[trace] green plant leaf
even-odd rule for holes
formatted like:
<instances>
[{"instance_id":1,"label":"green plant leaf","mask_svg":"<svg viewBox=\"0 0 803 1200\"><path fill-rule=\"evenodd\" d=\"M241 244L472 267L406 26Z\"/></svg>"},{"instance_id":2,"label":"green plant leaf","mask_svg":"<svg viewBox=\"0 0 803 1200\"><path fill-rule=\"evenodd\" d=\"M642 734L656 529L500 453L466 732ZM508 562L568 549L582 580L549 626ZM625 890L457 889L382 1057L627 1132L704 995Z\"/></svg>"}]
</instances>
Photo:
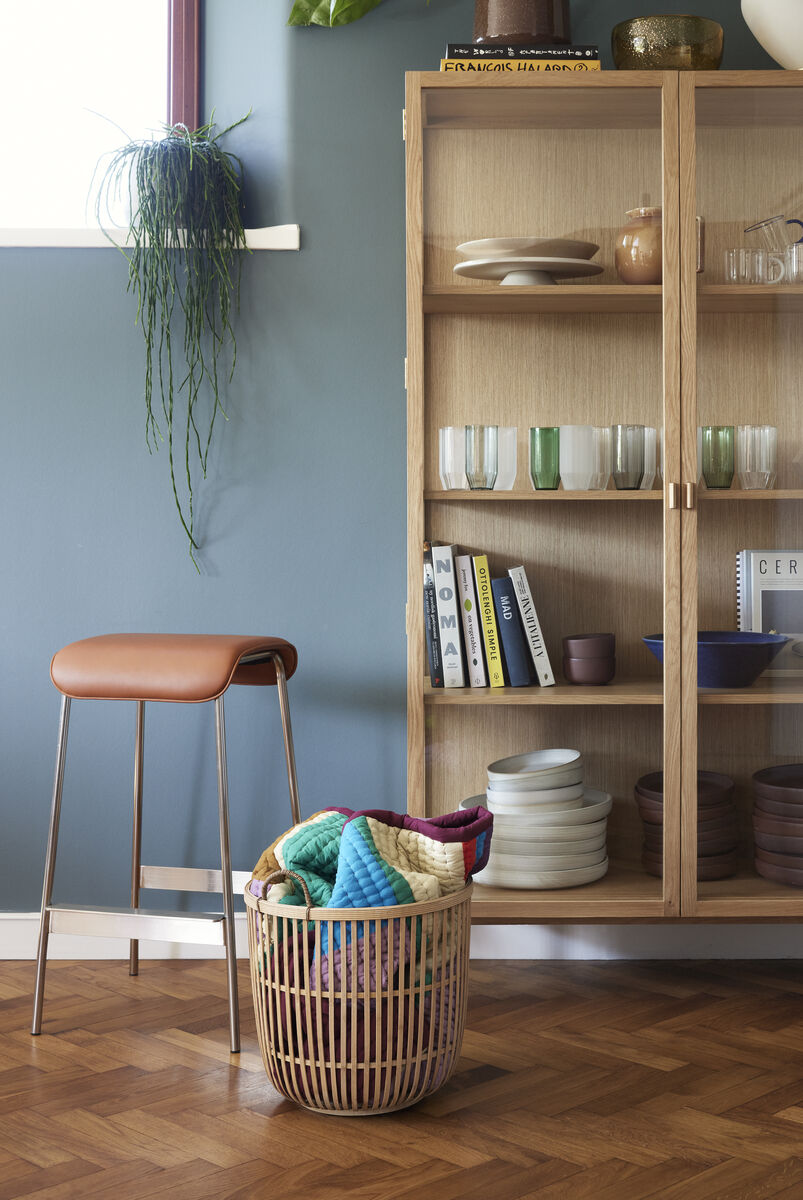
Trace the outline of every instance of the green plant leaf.
<instances>
[{"instance_id":1,"label":"green plant leaf","mask_svg":"<svg viewBox=\"0 0 803 1200\"><path fill-rule=\"evenodd\" d=\"M378 5L382 0L331 0L330 10L331 14L331 26L337 26L347 24L361 18Z\"/></svg>"},{"instance_id":2,"label":"green plant leaf","mask_svg":"<svg viewBox=\"0 0 803 1200\"><path fill-rule=\"evenodd\" d=\"M382 0L295 0L287 25L296 26L315 24L328 27L338 26L351 23L364 16L379 4Z\"/></svg>"},{"instance_id":3,"label":"green plant leaf","mask_svg":"<svg viewBox=\"0 0 803 1200\"><path fill-rule=\"evenodd\" d=\"M313 24L330 26L330 0L296 0L291 11L288 21L288 25L295 26L307 26Z\"/></svg>"}]
</instances>

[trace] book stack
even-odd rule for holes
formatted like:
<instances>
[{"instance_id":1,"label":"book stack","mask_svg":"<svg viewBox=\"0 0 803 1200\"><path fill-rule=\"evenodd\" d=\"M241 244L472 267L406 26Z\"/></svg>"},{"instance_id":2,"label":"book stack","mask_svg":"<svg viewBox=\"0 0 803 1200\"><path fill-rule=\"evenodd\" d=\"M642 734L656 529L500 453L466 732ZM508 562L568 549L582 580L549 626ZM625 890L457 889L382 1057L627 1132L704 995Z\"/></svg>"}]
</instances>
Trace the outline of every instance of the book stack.
<instances>
[{"instance_id":1,"label":"book stack","mask_svg":"<svg viewBox=\"0 0 803 1200\"><path fill-rule=\"evenodd\" d=\"M458 546L424 542L424 618L431 687L456 687L553 686L555 682L525 569L520 565L509 568L505 576L492 579L486 555L461 553Z\"/></svg>"},{"instance_id":2,"label":"book stack","mask_svg":"<svg viewBox=\"0 0 803 1200\"><path fill-rule=\"evenodd\" d=\"M598 46L519 44L509 45L495 44L449 43L446 48L445 57L441 60L440 71L459 73L497 72L514 74L518 72L597 71L601 69Z\"/></svg>"}]
</instances>

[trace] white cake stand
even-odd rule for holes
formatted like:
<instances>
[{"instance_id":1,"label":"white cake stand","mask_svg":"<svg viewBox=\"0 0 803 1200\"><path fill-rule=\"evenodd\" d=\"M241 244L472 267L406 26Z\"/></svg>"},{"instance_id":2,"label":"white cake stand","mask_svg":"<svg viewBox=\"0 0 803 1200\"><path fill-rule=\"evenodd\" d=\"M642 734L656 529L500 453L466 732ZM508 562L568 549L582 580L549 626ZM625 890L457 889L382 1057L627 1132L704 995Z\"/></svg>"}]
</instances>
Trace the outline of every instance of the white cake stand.
<instances>
[{"instance_id":1,"label":"white cake stand","mask_svg":"<svg viewBox=\"0 0 803 1200\"><path fill-rule=\"evenodd\" d=\"M558 278L589 277L602 273L603 266L581 259L534 257L499 257L466 261L454 266L454 274L463 277L498 281L501 285L516 286L553 285Z\"/></svg>"}]
</instances>

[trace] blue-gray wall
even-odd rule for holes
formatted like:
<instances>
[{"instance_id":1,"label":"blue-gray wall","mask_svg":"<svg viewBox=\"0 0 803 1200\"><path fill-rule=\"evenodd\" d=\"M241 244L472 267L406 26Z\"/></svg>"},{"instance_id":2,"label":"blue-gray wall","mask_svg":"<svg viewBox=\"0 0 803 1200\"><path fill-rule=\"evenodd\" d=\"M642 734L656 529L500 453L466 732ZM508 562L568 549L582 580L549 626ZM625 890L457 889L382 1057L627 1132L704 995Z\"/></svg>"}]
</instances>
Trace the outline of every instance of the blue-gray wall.
<instances>
[{"instance_id":1,"label":"blue-gray wall","mask_svg":"<svg viewBox=\"0 0 803 1200\"><path fill-rule=\"evenodd\" d=\"M405 807L405 395L401 381L404 350L403 72L435 68L446 41L471 39L473 0L390 0L354 26L333 30L285 28L291 0L205 0L204 112L214 107L221 126L253 108L251 120L229 140L247 164L248 225L299 222L302 252L256 254L245 264L237 371L207 484L199 490L203 574L194 572L173 510L164 452L149 457L143 442L142 350L122 261L113 251L0 250L0 501L3 584L0 594L0 797L0 908L25 911L38 907L55 746L58 700L47 673L53 650L77 638L117 630L270 633L290 638L300 649L300 668L290 687L304 812L328 805ZM127 887L133 705L74 704L56 898L124 903ZM217 852L212 713L203 709L151 706L146 731L144 861L213 865ZM235 862L249 867L268 840L286 827L288 811L274 695L234 688L227 705ZM600 43L609 68L609 30L639 10L618 0L572 0L573 34L578 42ZM772 67L741 21L735 0L710 0L704 11L726 27L725 68ZM684 11L685 5L661 0L660 11Z\"/></svg>"}]
</instances>

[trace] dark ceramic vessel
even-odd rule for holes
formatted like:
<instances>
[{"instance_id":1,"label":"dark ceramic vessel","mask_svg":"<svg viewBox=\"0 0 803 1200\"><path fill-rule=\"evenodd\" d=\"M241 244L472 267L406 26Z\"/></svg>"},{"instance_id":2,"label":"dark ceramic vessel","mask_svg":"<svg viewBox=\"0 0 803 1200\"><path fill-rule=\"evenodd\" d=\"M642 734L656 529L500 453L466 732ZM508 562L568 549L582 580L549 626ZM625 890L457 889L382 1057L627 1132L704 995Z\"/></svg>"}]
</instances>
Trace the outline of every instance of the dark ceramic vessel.
<instances>
[{"instance_id":1,"label":"dark ceramic vessel","mask_svg":"<svg viewBox=\"0 0 803 1200\"><path fill-rule=\"evenodd\" d=\"M797 870L781 867L756 857L754 864L756 872L761 876L788 886L803 887L803 870Z\"/></svg>"},{"instance_id":2,"label":"dark ceramic vessel","mask_svg":"<svg viewBox=\"0 0 803 1200\"><path fill-rule=\"evenodd\" d=\"M723 799L730 798L734 790L734 781L726 775L700 770L698 774L698 806L703 807L721 803ZM663 772L657 771L643 775L636 783L635 790L645 798L663 802Z\"/></svg>"},{"instance_id":3,"label":"dark ceramic vessel","mask_svg":"<svg viewBox=\"0 0 803 1200\"><path fill-rule=\"evenodd\" d=\"M755 795L789 804L797 802L803 804L803 764L795 763L768 767L753 774L753 786Z\"/></svg>"},{"instance_id":4,"label":"dark ceramic vessel","mask_svg":"<svg viewBox=\"0 0 803 1200\"><path fill-rule=\"evenodd\" d=\"M794 801L786 802L767 798L757 794L754 798L754 811L792 820L794 821L803 822L803 804Z\"/></svg>"},{"instance_id":5,"label":"dark ceramic vessel","mask_svg":"<svg viewBox=\"0 0 803 1200\"><path fill-rule=\"evenodd\" d=\"M750 686L770 664L774 658L790 639L784 635L744 631L699 631L697 643L698 653L698 687L737 688ZM659 662L663 663L663 634L641 638Z\"/></svg>"},{"instance_id":6,"label":"dark ceramic vessel","mask_svg":"<svg viewBox=\"0 0 803 1200\"><path fill-rule=\"evenodd\" d=\"M588 657L580 658L563 658L563 674L568 683L579 685L604 685L608 683L614 678L616 666L615 658L592 658Z\"/></svg>"},{"instance_id":7,"label":"dark ceramic vessel","mask_svg":"<svg viewBox=\"0 0 803 1200\"><path fill-rule=\"evenodd\" d=\"M613 658L615 654L615 635L610 633L602 634L586 634L570 635L562 638L564 657L577 659L592 658Z\"/></svg>"}]
</instances>

